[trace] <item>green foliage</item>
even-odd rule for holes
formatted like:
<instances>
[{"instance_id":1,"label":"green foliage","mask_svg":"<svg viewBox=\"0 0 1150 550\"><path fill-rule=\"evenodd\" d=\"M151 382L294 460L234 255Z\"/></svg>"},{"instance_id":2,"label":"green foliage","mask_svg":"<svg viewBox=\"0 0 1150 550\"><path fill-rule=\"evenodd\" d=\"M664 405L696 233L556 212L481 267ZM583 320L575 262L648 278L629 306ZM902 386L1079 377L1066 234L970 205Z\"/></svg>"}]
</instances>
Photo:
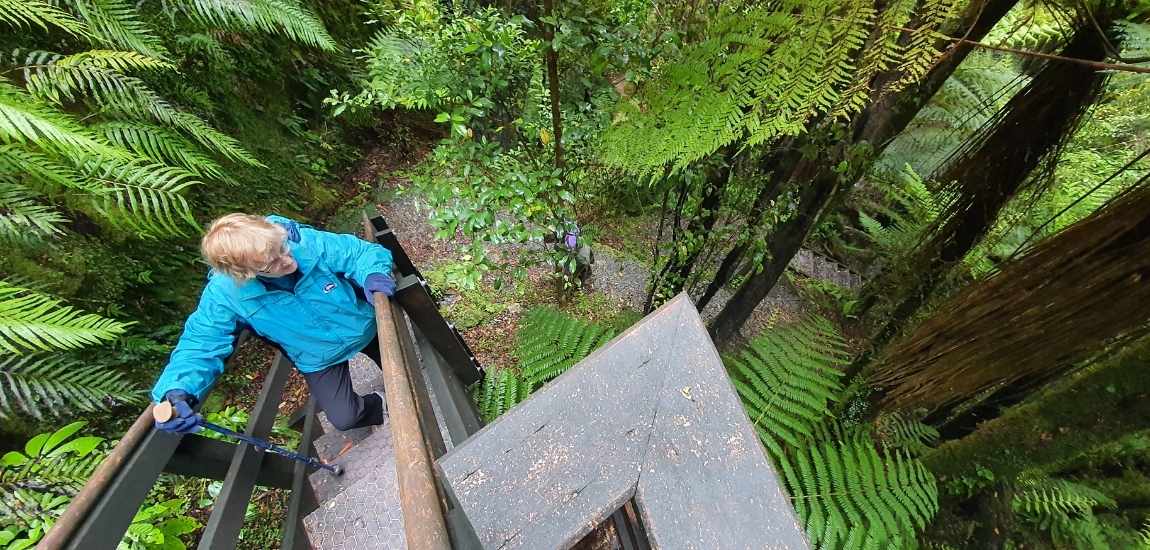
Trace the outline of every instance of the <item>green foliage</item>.
<instances>
[{"instance_id":1,"label":"green foliage","mask_svg":"<svg viewBox=\"0 0 1150 550\"><path fill-rule=\"evenodd\" d=\"M892 449L901 449L915 456L919 456L931 449L938 442L940 435L937 429L901 411L883 414L875 422L875 434L884 447Z\"/></svg>"},{"instance_id":2,"label":"green foliage","mask_svg":"<svg viewBox=\"0 0 1150 550\"><path fill-rule=\"evenodd\" d=\"M122 0L71 0L65 4L82 20L86 22L91 33L99 42L114 47L137 52L146 56L158 59L166 59L170 55L161 40L143 20L140 13L132 3Z\"/></svg>"},{"instance_id":3,"label":"green foliage","mask_svg":"<svg viewBox=\"0 0 1150 550\"><path fill-rule=\"evenodd\" d=\"M1095 549L1108 547L1100 524L1093 511L1098 508L1113 509L1118 505L1104 494L1084 485L1066 480L1037 476L1027 476L1018 482L1018 489L1012 500L1012 508L1020 517L1044 531L1048 531L1056 545L1061 548Z\"/></svg>"},{"instance_id":4,"label":"green foliage","mask_svg":"<svg viewBox=\"0 0 1150 550\"><path fill-rule=\"evenodd\" d=\"M186 545L182 538L200 528L201 524L195 519L186 515L187 502L181 499L171 499L148 506L142 507L134 517L118 548L124 550L170 550L185 549Z\"/></svg>"},{"instance_id":5,"label":"green foliage","mask_svg":"<svg viewBox=\"0 0 1150 550\"><path fill-rule=\"evenodd\" d=\"M816 436L818 430L824 426L831 404L839 400L842 392L841 374L836 367L849 361L845 343L828 320L812 316L808 321L774 328L751 341L747 349L724 359L733 383L766 447L776 459L785 456L785 447L798 447L805 441Z\"/></svg>"},{"instance_id":6,"label":"green foliage","mask_svg":"<svg viewBox=\"0 0 1150 550\"><path fill-rule=\"evenodd\" d=\"M191 0L180 6L186 9L191 17L210 28L218 28L241 32L262 32L281 35L300 43L328 51L337 51L339 47L317 16L295 0Z\"/></svg>"},{"instance_id":7,"label":"green foliage","mask_svg":"<svg viewBox=\"0 0 1150 550\"><path fill-rule=\"evenodd\" d=\"M92 436L73 437L85 426L85 422L74 422L51 432L39 434L29 440L21 451L11 451L0 457L0 488L6 496L0 500L0 544L8 548L26 548L36 543L65 508L72 497L105 456L103 438Z\"/></svg>"},{"instance_id":8,"label":"green foliage","mask_svg":"<svg viewBox=\"0 0 1150 550\"><path fill-rule=\"evenodd\" d=\"M50 351L64 349L76 349L112 340L122 334L130 324L116 321L92 313L84 313L69 306L62 305L61 301L41 293L0 281L0 347L12 354L20 354L30 350Z\"/></svg>"},{"instance_id":9,"label":"green foliage","mask_svg":"<svg viewBox=\"0 0 1150 550\"><path fill-rule=\"evenodd\" d=\"M723 359L755 429L782 477L800 519L815 548L864 548L913 546L917 533L926 527L938 509L935 477L911 454L929 439L929 431L898 418L880 422L876 435L884 445L878 446L867 429L843 426L831 416L831 405L845 396L838 367L850 360L845 343L828 321L814 316L802 322L770 329L738 354Z\"/></svg>"},{"instance_id":10,"label":"green foliage","mask_svg":"<svg viewBox=\"0 0 1150 550\"><path fill-rule=\"evenodd\" d=\"M97 363L87 363L61 355L39 354L15 357L0 356L0 418L9 418L19 412L41 420L47 416L68 416L77 410L92 413L106 410L110 404L121 403L143 404L145 400L137 383L123 373Z\"/></svg>"},{"instance_id":11,"label":"green foliage","mask_svg":"<svg viewBox=\"0 0 1150 550\"><path fill-rule=\"evenodd\" d=\"M809 124L826 118L837 119L855 114L871 101L875 76L892 72L899 74L883 91L891 92L925 75L937 54L933 33L952 10L949 1L892 2L880 10L870 1L786 1L766 7L723 8L711 18L700 42L688 45L679 58L668 61L654 81L620 107L616 125L604 136L604 159L610 164L645 174L670 164L679 169L732 143L756 145L805 132ZM913 20L919 25L906 34L898 29Z\"/></svg>"},{"instance_id":12,"label":"green foliage","mask_svg":"<svg viewBox=\"0 0 1150 550\"><path fill-rule=\"evenodd\" d=\"M529 393L558 376L611 339L614 334L598 324L589 323L573 318L553 309L538 307L527 312L517 335L517 348L516 355L519 359L520 376Z\"/></svg>"},{"instance_id":13,"label":"green foliage","mask_svg":"<svg viewBox=\"0 0 1150 550\"><path fill-rule=\"evenodd\" d=\"M51 4L40 0L0 0L0 22L22 30L31 30L35 28L46 31L51 27L63 30L78 36L85 36L89 33L84 24L69 15Z\"/></svg>"},{"instance_id":14,"label":"green foliage","mask_svg":"<svg viewBox=\"0 0 1150 550\"><path fill-rule=\"evenodd\" d=\"M517 333L517 349L516 354L519 359L518 372L508 368L499 368L488 372L482 384L476 389L475 398L481 414L486 421L491 421L525 399L540 387L561 374L611 339L617 332L598 324L585 322L548 307L536 307L527 312Z\"/></svg>"},{"instance_id":15,"label":"green foliage","mask_svg":"<svg viewBox=\"0 0 1150 550\"><path fill-rule=\"evenodd\" d=\"M475 392L474 397L481 415L485 422L489 422L506 412L530 395L528 387L513 370L506 368L495 368L487 372L481 384Z\"/></svg>"},{"instance_id":16,"label":"green foliage","mask_svg":"<svg viewBox=\"0 0 1150 550\"><path fill-rule=\"evenodd\" d=\"M203 412L205 420L234 431L242 433L246 429L249 419L249 412L230 405L219 410ZM273 426L268 439L278 445L293 449L298 447L300 436L299 432L290 428L286 424L286 419L281 418ZM234 441L231 438L210 430L204 430L198 433L204 437L226 441Z\"/></svg>"}]
</instances>

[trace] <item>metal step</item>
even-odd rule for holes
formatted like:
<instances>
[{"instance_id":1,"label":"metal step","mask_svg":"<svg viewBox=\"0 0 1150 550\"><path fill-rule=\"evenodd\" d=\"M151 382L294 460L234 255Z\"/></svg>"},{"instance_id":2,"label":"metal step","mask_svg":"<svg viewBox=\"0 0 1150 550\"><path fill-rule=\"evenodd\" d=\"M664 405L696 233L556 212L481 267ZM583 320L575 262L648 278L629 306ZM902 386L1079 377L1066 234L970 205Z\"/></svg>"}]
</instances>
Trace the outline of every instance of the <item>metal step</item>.
<instances>
[{"instance_id":1,"label":"metal step","mask_svg":"<svg viewBox=\"0 0 1150 550\"><path fill-rule=\"evenodd\" d=\"M311 480L320 503L318 508L304 519L304 525L313 548L318 550L367 549L406 549L395 467L394 452L390 427L386 424L338 460L345 470L344 476L337 477L325 472L312 473Z\"/></svg>"}]
</instances>

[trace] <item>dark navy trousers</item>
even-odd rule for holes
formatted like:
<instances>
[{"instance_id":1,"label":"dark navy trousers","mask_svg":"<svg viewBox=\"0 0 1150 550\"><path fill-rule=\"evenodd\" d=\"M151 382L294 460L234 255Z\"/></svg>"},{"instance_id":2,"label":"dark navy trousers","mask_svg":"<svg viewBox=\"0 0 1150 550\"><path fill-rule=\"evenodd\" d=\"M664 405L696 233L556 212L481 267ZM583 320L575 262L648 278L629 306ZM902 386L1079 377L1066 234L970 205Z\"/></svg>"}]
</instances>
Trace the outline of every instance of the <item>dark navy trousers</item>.
<instances>
[{"instance_id":1,"label":"dark navy trousers","mask_svg":"<svg viewBox=\"0 0 1150 550\"><path fill-rule=\"evenodd\" d=\"M348 362L344 361L320 371L302 374L308 384L311 395L316 401L318 409L325 411L328 419L335 428L342 431L362 427L382 424L385 417L385 405L379 394L371 393L364 396L359 395L354 391ZM373 339L361 352L371 358L378 367L380 363L379 345L377 339Z\"/></svg>"}]
</instances>

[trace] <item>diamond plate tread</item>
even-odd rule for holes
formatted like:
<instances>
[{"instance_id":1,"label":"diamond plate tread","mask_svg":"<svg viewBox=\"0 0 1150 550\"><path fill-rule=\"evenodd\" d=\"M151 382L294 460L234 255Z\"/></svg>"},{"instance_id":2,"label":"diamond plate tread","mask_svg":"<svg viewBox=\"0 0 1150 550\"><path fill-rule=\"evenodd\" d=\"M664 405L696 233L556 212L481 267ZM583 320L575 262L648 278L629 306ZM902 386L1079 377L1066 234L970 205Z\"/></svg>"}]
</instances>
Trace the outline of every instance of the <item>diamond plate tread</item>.
<instances>
[{"instance_id":1,"label":"diamond plate tread","mask_svg":"<svg viewBox=\"0 0 1150 550\"><path fill-rule=\"evenodd\" d=\"M374 468L366 471L349 487L333 498L321 504L318 509L303 520L313 550L359 550L363 549L406 550L406 545L395 469L394 454L374 455Z\"/></svg>"}]
</instances>

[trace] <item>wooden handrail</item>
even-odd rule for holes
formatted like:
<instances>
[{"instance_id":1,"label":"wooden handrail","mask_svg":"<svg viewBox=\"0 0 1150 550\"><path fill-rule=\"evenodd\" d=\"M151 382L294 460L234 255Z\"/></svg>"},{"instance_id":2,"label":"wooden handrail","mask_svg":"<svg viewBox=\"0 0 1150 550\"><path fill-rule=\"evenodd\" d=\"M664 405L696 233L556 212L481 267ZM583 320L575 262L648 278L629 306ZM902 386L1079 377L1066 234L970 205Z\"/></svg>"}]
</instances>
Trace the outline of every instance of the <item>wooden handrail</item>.
<instances>
[{"instance_id":1,"label":"wooden handrail","mask_svg":"<svg viewBox=\"0 0 1150 550\"><path fill-rule=\"evenodd\" d=\"M450 544L432 466L432 461L420 423L409 371L405 366L397 332L400 328L396 321L392 303L383 293L378 292L373 295L383 380L389 421L393 435L397 478L407 547L412 550L450 550ZM365 220L366 239L372 240L371 222Z\"/></svg>"}]
</instances>

